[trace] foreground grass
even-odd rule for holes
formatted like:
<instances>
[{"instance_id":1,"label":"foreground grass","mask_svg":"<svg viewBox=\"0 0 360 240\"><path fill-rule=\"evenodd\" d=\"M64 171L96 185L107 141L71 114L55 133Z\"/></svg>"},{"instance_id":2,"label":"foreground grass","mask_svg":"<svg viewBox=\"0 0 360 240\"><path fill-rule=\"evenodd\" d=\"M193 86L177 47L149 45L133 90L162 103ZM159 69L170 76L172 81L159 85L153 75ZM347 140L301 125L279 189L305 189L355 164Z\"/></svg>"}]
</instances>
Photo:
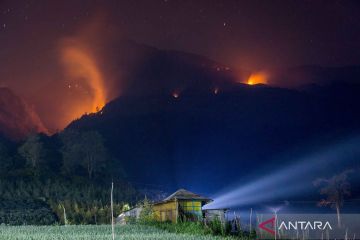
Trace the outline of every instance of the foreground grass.
<instances>
[{"instance_id":1,"label":"foreground grass","mask_svg":"<svg viewBox=\"0 0 360 240\"><path fill-rule=\"evenodd\" d=\"M111 240L111 226L107 225L73 225L71 226L0 226L0 239L3 240L75 240ZM138 225L116 226L116 239L127 240L157 239L162 240L169 239L186 240L197 239L223 240L228 238L205 235L201 235L172 233L152 226Z\"/></svg>"}]
</instances>

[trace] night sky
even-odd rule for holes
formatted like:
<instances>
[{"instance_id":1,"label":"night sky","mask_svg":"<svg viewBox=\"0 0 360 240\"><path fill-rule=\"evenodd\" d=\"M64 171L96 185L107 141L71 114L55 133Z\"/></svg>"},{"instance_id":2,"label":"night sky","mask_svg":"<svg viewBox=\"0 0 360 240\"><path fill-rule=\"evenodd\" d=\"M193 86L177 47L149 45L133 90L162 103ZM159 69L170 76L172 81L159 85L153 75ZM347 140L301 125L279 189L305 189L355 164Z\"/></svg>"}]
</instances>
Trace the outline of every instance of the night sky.
<instances>
[{"instance_id":1,"label":"night sky","mask_svg":"<svg viewBox=\"0 0 360 240\"><path fill-rule=\"evenodd\" d=\"M104 27L106 31L117 31L131 39L160 48L181 50L201 54L231 65L249 68L260 68L274 66L309 64L334 65L355 64L359 63L360 17L358 13L360 9L360 4L356 1L175 1L171 0L153 1L61 1L57 2L41 1L5 1L0 2L1 16L1 47L6 50L1 52L1 61L9 60L10 56L19 55L19 51L39 42L45 48L51 46L51 41L71 32L96 14L100 13L106 16L107 23Z\"/></svg>"},{"instance_id":2,"label":"night sky","mask_svg":"<svg viewBox=\"0 0 360 240\"><path fill-rule=\"evenodd\" d=\"M91 52L93 59L106 65L110 64L106 54L99 54L96 46L106 46L110 41L114 44L121 37L161 49L170 49L199 54L235 68L259 71L263 69L304 65L339 66L360 64L360 46L360 5L358 1L206 1L145 0L141 1L25 1L1 0L0 5L0 86L9 87L36 107L40 114L55 110L64 112L75 100L63 101L71 84L65 79L59 51L64 48L64 41L74 39ZM44 116L45 122L50 122L59 115ZM107 80L109 75L102 67L102 74ZM65 127L63 123L51 127L53 128ZM121 76L110 76L115 79ZM42 104L49 101L53 104Z\"/></svg>"}]
</instances>

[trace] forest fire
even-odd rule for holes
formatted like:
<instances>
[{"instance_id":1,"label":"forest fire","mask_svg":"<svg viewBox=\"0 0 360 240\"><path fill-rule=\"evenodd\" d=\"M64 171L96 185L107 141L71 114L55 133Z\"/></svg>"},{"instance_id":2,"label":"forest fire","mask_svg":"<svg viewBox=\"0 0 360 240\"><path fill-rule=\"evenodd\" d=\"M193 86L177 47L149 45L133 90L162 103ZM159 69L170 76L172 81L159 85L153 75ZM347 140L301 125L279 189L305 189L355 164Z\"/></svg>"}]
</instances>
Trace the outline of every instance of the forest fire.
<instances>
[{"instance_id":1,"label":"forest fire","mask_svg":"<svg viewBox=\"0 0 360 240\"><path fill-rule=\"evenodd\" d=\"M66 76L66 81L70 81L74 83L68 85L69 90L74 91L77 97L82 98L81 102L76 102L70 109L71 113L69 117L74 119L85 113L91 113L100 111L106 103L106 94L103 75L91 51L78 40L76 39L68 39L63 41L61 47L61 61L65 68Z\"/></svg>"},{"instance_id":2,"label":"forest fire","mask_svg":"<svg viewBox=\"0 0 360 240\"><path fill-rule=\"evenodd\" d=\"M252 73L248 79L246 83L249 85L263 84L267 84L267 79L268 77L266 73L262 72L258 72L256 73Z\"/></svg>"}]
</instances>

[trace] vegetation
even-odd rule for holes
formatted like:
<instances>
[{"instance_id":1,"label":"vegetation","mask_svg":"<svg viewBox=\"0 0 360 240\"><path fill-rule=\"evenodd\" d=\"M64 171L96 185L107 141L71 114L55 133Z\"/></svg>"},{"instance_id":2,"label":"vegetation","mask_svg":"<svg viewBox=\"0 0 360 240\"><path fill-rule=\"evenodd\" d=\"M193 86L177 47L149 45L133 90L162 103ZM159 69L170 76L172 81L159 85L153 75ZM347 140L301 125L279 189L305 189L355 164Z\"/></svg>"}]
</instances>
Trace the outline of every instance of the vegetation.
<instances>
[{"instance_id":1,"label":"vegetation","mask_svg":"<svg viewBox=\"0 0 360 240\"><path fill-rule=\"evenodd\" d=\"M0 226L0 234L2 240L41 240L45 239L50 240L61 240L65 239L80 240L106 240L111 239L111 225L83 225L81 226ZM136 224L138 225L135 225L116 226L115 230L116 232L115 239L128 240L156 239L163 240L167 239L182 240L202 240L233 239L230 237L224 237L204 235L180 234L172 233L152 226Z\"/></svg>"},{"instance_id":2,"label":"vegetation","mask_svg":"<svg viewBox=\"0 0 360 240\"><path fill-rule=\"evenodd\" d=\"M211 230L210 229L205 227L203 223L199 222L182 222L174 224L175 223L167 222L155 222L155 221L149 224L150 225L166 231L174 233L181 233L197 235L207 235L211 234Z\"/></svg>"},{"instance_id":3,"label":"vegetation","mask_svg":"<svg viewBox=\"0 0 360 240\"><path fill-rule=\"evenodd\" d=\"M77 169L85 170L89 179L96 177L95 175L101 175L110 164L109 157L106 150L102 136L98 132L92 131L82 133L72 130L68 130L61 133L60 137L62 144L61 152L63 156L63 170L68 173L73 174ZM113 172L110 173L114 174Z\"/></svg>"},{"instance_id":4,"label":"vegetation","mask_svg":"<svg viewBox=\"0 0 360 240\"><path fill-rule=\"evenodd\" d=\"M150 223L155 222L155 218L153 208L151 203L145 196L145 199L139 203L138 204L142 209L140 213L139 220L137 220L141 223L146 224Z\"/></svg>"},{"instance_id":5,"label":"vegetation","mask_svg":"<svg viewBox=\"0 0 360 240\"><path fill-rule=\"evenodd\" d=\"M229 222L224 224L217 220L215 220L207 224L200 222L180 222L176 223L166 222L162 222L152 221L142 225L145 225L155 227L159 229L164 230L171 233L182 234L188 234L202 236L216 236L229 237L237 239L256 239L256 234L255 230L250 233L241 231L235 233L231 233L231 226Z\"/></svg>"},{"instance_id":6,"label":"vegetation","mask_svg":"<svg viewBox=\"0 0 360 240\"><path fill-rule=\"evenodd\" d=\"M28 139L19 147L18 151L21 157L26 161L26 165L29 166L35 173L42 166L46 165L46 150L45 150L43 142L41 140L39 135L32 135L28 137Z\"/></svg>"},{"instance_id":7,"label":"vegetation","mask_svg":"<svg viewBox=\"0 0 360 240\"><path fill-rule=\"evenodd\" d=\"M332 177L328 179L320 178L314 181L314 185L320 188L320 194L327 196L318 203L319 206L329 206L336 209L337 214L338 226L341 227L340 209L343 204L345 196L350 196L351 192L350 191L350 184L348 181L348 176L353 170L346 170L339 174Z\"/></svg>"},{"instance_id":8,"label":"vegetation","mask_svg":"<svg viewBox=\"0 0 360 240\"><path fill-rule=\"evenodd\" d=\"M42 134L32 135L22 142L10 142L4 139L0 139L0 192L1 200L0 222L7 224L33 224L33 225L58 223L65 224L109 224L111 219L110 204L110 183L114 181L114 216L121 212L124 204L136 202L140 196L124 177L121 162L112 157L105 147L104 141L100 134L94 131L83 132L72 130L65 130L61 134L50 137Z\"/></svg>"},{"instance_id":9,"label":"vegetation","mask_svg":"<svg viewBox=\"0 0 360 240\"><path fill-rule=\"evenodd\" d=\"M13 200L0 199L0 223L7 223L13 225L21 225L35 223L45 225L54 224L58 220L56 215L52 211L49 207L44 201L40 200L23 199L21 200L17 199Z\"/></svg>"},{"instance_id":10,"label":"vegetation","mask_svg":"<svg viewBox=\"0 0 360 240\"><path fill-rule=\"evenodd\" d=\"M113 192L114 206L114 215L117 216L120 212L129 208L129 204L137 202L140 197L138 193L126 180L122 170L121 162L117 160L107 151L102 136L95 131L83 132L72 130L65 130L61 134L50 137L40 134L30 136L22 142L15 143L0 139L0 223L7 225L34 225L27 227L23 226L19 227L1 226L1 239L49 239L49 235L54 239L63 239L67 234L69 239L108 239L111 235L111 228L107 226L70 226L62 227L58 225L92 224L96 225L109 224L111 219L110 196L110 184L113 180L115 187ZM121 232L122 239L150 239L202 239L212 239L215 235L224 237L230 235L231 226L216 220L208 223L200 222L194 222L162 223L154 221L154 213L151 202L146 198L138 204L143 208L139 220L132 220L132 226L115 227L118 236ZM35 225L53 225L48 227L36 227ZM240 238L249 239L244 233Z\"/></svg>"}]
</instances>

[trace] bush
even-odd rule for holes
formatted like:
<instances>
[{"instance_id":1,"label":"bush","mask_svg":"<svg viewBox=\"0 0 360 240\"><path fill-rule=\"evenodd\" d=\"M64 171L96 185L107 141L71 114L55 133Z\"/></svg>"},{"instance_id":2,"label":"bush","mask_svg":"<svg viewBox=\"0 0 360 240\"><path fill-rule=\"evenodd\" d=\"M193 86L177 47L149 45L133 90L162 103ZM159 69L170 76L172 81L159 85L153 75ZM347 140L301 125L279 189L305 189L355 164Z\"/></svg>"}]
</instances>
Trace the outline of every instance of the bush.
<instances>
[{"instance_id":1,"label":"bush","mask_svg":"<svg viewBox=\"0 0 360 240\"><path fill-rule=\"evenodd\" d=\"M225 235L225 227L223 223L217 218L214 218L213 220L208 223L208 226L211 231L212 234L215 235Z\"/></svg>"},{"instance_id":2,"label":"bush","mask_svg":"<svg viewBox=\"0 0 360 240\"><path fill-rule=\"evenodd\" d=\"M200 222L180 222L176 223L168 222L152 222L151 225L166 231L174 233L194 234L195 235L206 235L211 233L208 228L207 228Z\"/></svg>"},{"instance_id":3,"label":"bush","mask_svg":"<svg viewBox=\"0 0 360 240\"><path fill-rule=\"evenodd\" d=\"M249 237L249 239L256 239L257 237L256 231L254 229L250 232Z\"/></svg>"},{"instance_id":4,"label":"bush","mask_svg":"<svg viewBox=\"0 0 360 240\"><path fill-rule=\"evenodd\" d=\"M40 201L37 199L42 199L47 209L50 208L55 215L57 220L60 224L64 224L64 207L66 212L67 224L109 224L111 214L109 190L108 185L104 187L102 183L89 182L87 179L74 179L76 178L67 179L61 178L44 180L31 178L7 179L2 179L0 175L0 210L2 219L14 218L10 215L10 211L4 211L7 209L15 209L9 205L13 202L18 202L21 206L22 202L25 210L21 210L18 214L25 214L26 209L33 209L32 203L24 203L27 201ZM131 202L132 196L137 197L135 190L131 186L121 182L117 182L114 191L114 215L121 213L124 206L124 202ZM25 217L19 217L20 221L14 221L22 226Z\"/></svg>"},{"instance_id":5,"label":"bush","mask_svg":"<svg viewBox=\"0 0 360 240\"><path fill-rule=\"evenodd\" d=\"M137 220L135 217L127 216L126 215L125 220L126 224L136 224Z\"/></svg>"},{"instance_id":6,"label":"bush","mask_svg":"<svg viewBox=\"0 0 360 240\"><path fill-rule=\"evenodd\" d=\"M56 216L52 211L48 204L45 201L36 199L16 199L14 200L0 199L0 222L11 225L48 225L56 223L58 220Z\"/></svg>"},{"instance_id":7,"label":"bush","mask_svg":"<svg viewBox=\"0 0 360 240\"><path fill-rule=\"evenodd\" d=\"M140 213L139 220L140 223L145 223L145 224L154 222L155 221L155 217L152 205L145 196L145 199L139 204L142 209Z\"/></svg>"}]
</instances>

